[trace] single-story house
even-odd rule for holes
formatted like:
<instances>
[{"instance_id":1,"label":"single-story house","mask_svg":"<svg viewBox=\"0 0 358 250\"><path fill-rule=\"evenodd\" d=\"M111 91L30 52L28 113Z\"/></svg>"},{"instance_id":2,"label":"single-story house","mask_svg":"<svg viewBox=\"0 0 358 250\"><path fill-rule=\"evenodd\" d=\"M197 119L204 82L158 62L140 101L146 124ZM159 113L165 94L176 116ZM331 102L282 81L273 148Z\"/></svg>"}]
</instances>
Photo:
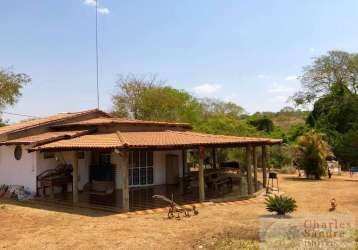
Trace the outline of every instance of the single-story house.
<instances>
[{"instance_id":1,"label":"single-story house","mask_svg":"<svg viewBox=\"0 0 358 250\"><path fill-rule=\"evenodd\" d=\"M48 117L29 120L0 128L0 184L13 185L21 185L40 196L49 196L53 199L60 197L74 203L82 202L82 199L101 201L110 201L111 205L117 205L123 210L127 210L146 197L151 196L161 189L160 187L172 185L180 186L191 171L196 172L197 187L192 192L199 202L206 200L207 184L205 180L205 159L209 152L212 156L211 165L218 168L215 153L217 148L224 148L245 147L247 153L246 170L248 194L253 193L257 188L257 164L256 149L260 148L263 173L263 185L266 186L266 147L275 144L280 144L281 140L265 138L243 137L205 134L193 132L190 124L184 123L132 120L125 118L116 118L101 110L95 109L73 113L61 113ZM197 166L187 166L188 150L195 150L199 154ZM148 190L140 193L131 192L136 190Z\"/></svg>"}]
</instances>

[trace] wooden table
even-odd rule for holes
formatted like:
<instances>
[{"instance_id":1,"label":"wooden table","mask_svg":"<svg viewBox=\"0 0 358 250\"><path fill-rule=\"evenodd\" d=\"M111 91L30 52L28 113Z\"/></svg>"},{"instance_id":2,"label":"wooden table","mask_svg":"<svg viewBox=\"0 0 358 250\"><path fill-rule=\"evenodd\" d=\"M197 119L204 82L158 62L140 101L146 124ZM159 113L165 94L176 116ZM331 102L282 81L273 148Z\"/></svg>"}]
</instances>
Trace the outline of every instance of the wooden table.
<instances>
[{"instance_id":1,"label":"wooden table","mask_svg":"<svg viewBox=\"0 0 358 250\"><path fill-rule=\"evenodd\" d=\"M54 198L54 187L57 186L62 187L62 192L66 192L68 183L72 183L72 176L63 176L59 177L50 177L39 180L40 184L40 187L42 190L43 195L45 195L46 188L49 188L50 192L50 197L53 198Z\"/></svg>"}]
</instances>

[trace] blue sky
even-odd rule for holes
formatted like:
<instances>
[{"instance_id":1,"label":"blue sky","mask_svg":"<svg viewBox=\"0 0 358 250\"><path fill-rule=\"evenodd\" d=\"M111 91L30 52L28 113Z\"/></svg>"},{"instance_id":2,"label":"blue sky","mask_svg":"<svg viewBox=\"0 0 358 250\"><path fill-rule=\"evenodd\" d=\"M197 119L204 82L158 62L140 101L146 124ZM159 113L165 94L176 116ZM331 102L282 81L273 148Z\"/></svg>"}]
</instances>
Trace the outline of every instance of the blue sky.
<instances>
[{"instance_id":1,"label":"blue sky","mask_svg":"<svg viewBox=\"0 0 358 250\"><path fill-rule=\"evenodd\" d=\"M354 0L219 0L152 0L100 0L99 24L101 109L111 111L111 95L115 90L115 81L118 74L156 74L170 85L191 92L199 97L213 97L238 103L249 112L262 111L277 111L286 105L287 97L299 88L299 82L294 78L302 72L302 67L310 63L312 58L333 49L339 49L351 52L358 52L358 1ZM29 74L33 79L33 83L24 89L23 96L16 106L7 108L7 111L40 116L66 111L76 111L96 107L95 62L95 9L91 0L14 0L2 2L0 21L1 38L0 49L0 66ZM12 122L23 118L11 116L4 116Z\"/></svg>"}]
</instances>

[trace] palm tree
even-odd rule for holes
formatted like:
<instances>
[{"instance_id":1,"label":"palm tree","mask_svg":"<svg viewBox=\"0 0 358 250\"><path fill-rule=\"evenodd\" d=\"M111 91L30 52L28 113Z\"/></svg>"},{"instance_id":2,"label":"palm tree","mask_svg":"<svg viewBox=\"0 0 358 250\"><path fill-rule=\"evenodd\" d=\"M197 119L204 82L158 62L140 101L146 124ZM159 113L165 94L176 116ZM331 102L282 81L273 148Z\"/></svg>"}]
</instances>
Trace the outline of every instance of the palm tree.
<instances>
[{"instance_id":1,"label":"palm tree","mask_svg":"<svg viewBox=\"0 0 358 250\"><path fill-rule=\"evenodd\" d=\"M322 134L312 130L297 138L297 142L298 148L300 153L297 161L300 168L304 170L307 178L313 175L318 180L322 175L326 175L327 171L327 163L326 161L327 157L334 156L329 145L324 139Z\"/></svg>"}]
</instances>

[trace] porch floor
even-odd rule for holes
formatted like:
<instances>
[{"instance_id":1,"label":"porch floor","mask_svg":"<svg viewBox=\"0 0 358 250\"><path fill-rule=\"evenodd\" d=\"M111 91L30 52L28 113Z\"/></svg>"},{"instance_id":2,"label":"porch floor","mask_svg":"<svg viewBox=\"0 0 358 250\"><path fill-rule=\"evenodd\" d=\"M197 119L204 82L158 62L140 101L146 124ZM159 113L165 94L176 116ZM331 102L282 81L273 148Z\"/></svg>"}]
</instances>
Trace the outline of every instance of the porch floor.
<instances>
[{"instance_id":1,"label":"porch floor","mask_svg":"<svg viewBox=\"0 0 358 250\"><path fill-rule=\"evenodd\" d=\"M180 205L196 203L199 201L198 196L198 188L193 188L190 192L186 193L181 192L177 185L153 185L155 186L136 188L131 188L129 193L130 211L135 211L166 207L169 205L164 201L152 198L153 195L163 195L170 199L173 193L174 201ZM111 194L107 195L97 195L86 192L79 191L79 200L77 206L121 212L122 208L122 190L118 189ZM38 199L42 201L57 202L55 203L66 205L73 205L72 196L72 192L68 192L66 193L57 193L52 199L47 196L39 198ZM208 200L222 197L223 195L206 189L206 199Z\"/></svg>"}]
</instances>

